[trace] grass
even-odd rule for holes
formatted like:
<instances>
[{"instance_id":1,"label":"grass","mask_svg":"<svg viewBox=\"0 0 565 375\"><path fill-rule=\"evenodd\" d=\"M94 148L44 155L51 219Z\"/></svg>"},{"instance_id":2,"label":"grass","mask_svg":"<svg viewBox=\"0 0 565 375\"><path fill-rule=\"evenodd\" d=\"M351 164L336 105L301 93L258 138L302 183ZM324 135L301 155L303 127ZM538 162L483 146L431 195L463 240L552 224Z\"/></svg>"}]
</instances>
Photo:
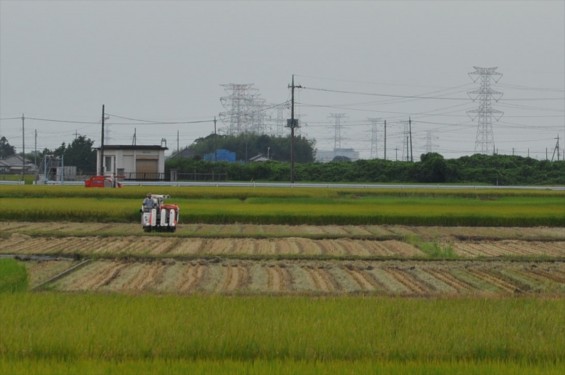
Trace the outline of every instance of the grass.
<instances>
[{"instance_id":1,"label":"grass","mask_svg":"<svg viewBox=\"0 0 565 375\"><path fill-rule=\"evenodd\" d=\"M428 257L435 259L454 259L458 257L453 248L448 244L442 244L437 241L425 241L419 237L414 235L410 235L405 237L405 241L409 243L423 251Z\"/></svg>"},{"instance_id":2,"label":"grass","mask_svg":"<svg viewBox=\"0 0 565 375\"><path fill-rule=\"evenodd\" d=\"M28 284L28 280L25 266L22 264L12 259L0 259L0 293L10 293L19 292L27 290Z\"/></svg>"}]
</instances>

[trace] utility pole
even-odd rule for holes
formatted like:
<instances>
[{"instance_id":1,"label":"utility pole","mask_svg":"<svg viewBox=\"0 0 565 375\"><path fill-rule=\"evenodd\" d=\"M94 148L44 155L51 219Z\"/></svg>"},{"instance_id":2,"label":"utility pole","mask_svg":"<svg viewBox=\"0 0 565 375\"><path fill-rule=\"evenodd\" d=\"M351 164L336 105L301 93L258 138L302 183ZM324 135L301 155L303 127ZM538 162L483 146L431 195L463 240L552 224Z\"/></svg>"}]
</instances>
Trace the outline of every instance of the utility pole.
<instances>
[{"instance_id":1,"label":"utility pole","mask_svg":"<svg viewBox=\"0 0 565 375\"><path fill-rule=\"evenodd\" d=\"M24 184L25 163L25 128L24 126L25 118L23 113L21 118L22 122L22 172L21 179Z\"/></svg>"},{"instance_id":2,"label":"utility pole","mask_svg":"<svg viewBox=\"0 0 565 375\"><path fill-rule=\"evenodd\" d=\"M104 175L104 135L105 107L106 106L102 105L102 111L101 130L101 134L100 155L100 175Z\"/></svg>"},{"instance_id":3,"label":"utility pole","mask_svg":"<svg viewBox=\"0 0 565 375\"><path fill-rule=\"evenodd\" d=\"M288 86L291 90L291 119L287 120L287 127L290 127L291 131L291 148L290 152L291 160L291 171L290 182L293 183L295 182L294 165L295 161L294 154L294 145L295 141L294 136L294 129L298 127L298 120L295 119L294 106L295 103L294 98L294 94L295 88L302 88L302 86L295 86L294 79L294 73L292 76L292 82L290 86Z\"/></svg>"},{"instance_id":4,"label":"utility pole","mask_svg":"<svg viewBox=\"0 0 565 375\"><path fill-rule=\"evenodd\" d=\"M177 133L176 142L177 146L176 149L177 154L178 154L180 150L179 147L179 131L177 128Z\"/></svg>"},{"instance_id":5,"label":"utility pole","mask_svg":"<svg viewBox=\"0 0 565 375\"><path fill-rule=\"evenodd\" d=\"M35 129L34 134L34 163L36 166L37 169L37 129Z\"/></svg>"},{"instance_id":6,"label":"utility pole","mask_svg":"<svg viewBox=\"0 0 565 375\"><path fill-rule=\"evenodd\" d=\"M384 120L384 160L387 160L387 125L386 120Z\"/></svg>"},{"instance_id":7,"label":"utility pole","mask_svg":"<svg viewBox=\"0 0 565 375\"><path fill-rule=\"evenodd\" d=\"M213 144L214 150L214 162L218 161L217 160L217 147L216 143L217 133L217 127L216 129L217 123L216 116L214 116L214 140Z\"/></svg>"},{"instance_id":8,"label":"utility pole","mask_svg":"<svg viewBox=\"0 0 565 375\"><path fill-rule=\"evenodd\" d=\"M556 153L557 155L557 161L561 160L560 159L560 152L559 137L559 133L556 138L556 144L553 152L551 161L553 161L555 156Z\"/></svg>"}]
</instances>

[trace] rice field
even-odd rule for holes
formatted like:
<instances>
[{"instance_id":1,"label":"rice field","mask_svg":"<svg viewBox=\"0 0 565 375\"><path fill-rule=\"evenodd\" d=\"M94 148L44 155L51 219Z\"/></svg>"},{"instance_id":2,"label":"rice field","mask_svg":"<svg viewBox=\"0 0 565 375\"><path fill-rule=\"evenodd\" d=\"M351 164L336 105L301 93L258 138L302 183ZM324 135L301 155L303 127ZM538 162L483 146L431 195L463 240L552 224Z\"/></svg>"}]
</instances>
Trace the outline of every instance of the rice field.
<instances>
[{"instance_id":1,"label":"rice field","mask_svg":"<svg viewBox=\"0 0 565 375\"><path fill-rule=\"evenodd\" d=\"M44 226L37 223L12 223L6 225L4 235L0 240L0 252L26 261L31 280L30 287L71 292L97 292L179 294L215 294L336 295L359 294L397 296L487 296L536 295L559 296L565 293L565 230L558 228L442 228L429 228L398 226L352 226L288 227L247 225L217 226L211 225L186 228L192 235L131 235L127 233L140 229L126 227L123 235L93 235L106 229L103 224L53 223ZM424 251L415 237L422 243L450 247L453 257L438 258ZM194 237L200 233L218 233L216 237ZM292 236L280 237L281 232L286 233L292 229ZM513 239L518 232L522 235L520 240Z\"/></svg>"},{"instance_id":2,"label":"rice field","mask_svg":"<svg viewBox=\"0 0 565 375\"><path fill-rule=\"evenodd\" d=\"M561 296L565 294L565 262L546 262L462 261L458 262L394 261L349 261L345 262L297 260L270 260L264 261L205 259L186 261L169 259L158 261L102 260L90 261L54 281L45 283L50 271L52 276L60 275L61 267L56 262L46 265L41 261L26 262L30 274L42 274L43 278L36 278L31 286L37 288L69 292L91 292L135 294L146 293L186 295L196 294L249 295L345 295L356 294L390 296L437 297L484 297L528 295Z\"/></svg>"},{"instance_id":3,"label":"rice field","mask_svg":"<svg viewBox=\"0 0 565 375\"><path fill-rule=\"evenodd\" d=\"M148 191L140 187L106 190L35 186L0 188L0 204L7 213L1 220L0 257L14 258L27 275L28 292L0 292L0 374L143 373L162 374L367 373L406 374L560 374L565 372L565 223L564 192L528 191L416 191L325 189L201 189L171 188L158 192L178 197L181 204L181 222L176 233L144 233L138 223L140 199Z\"/></svg>"},{"instance_id":4,"label":"rice field","mask_svg":"<svg viewBox=\"0 0 565 375\"><path fill-rule=\"evenodd\" d=\"M32 237L25 235L13 235L0 240L0 254L26 254L41 255L119 258L124 257L179 258L188 259L203 257L208 258L213 257L267 259L271 258L330 259L371 259L426 258L427 254L412 244L398 240L381 240L340 238L332 239L313 239L297 237L263 239L245 238L177 238L121 236L95 237ZM539 257L565 259L565 241L524 241L516 240L474 241L451 241L445 244L452 249L454 255L459 258L512 257Z\"/></svg>"},{"instance_id":5,"label":"rice field","mask_svg":"<svg viewBox=\"0 0 565 375\"><path fill-rule=\"evenodd\" d=\"M163 188L160 192L169 193L181 207L181 221L192 223L227 223L339 225L389 224L459 226L565 226L565 191L482 191L450 190L432 191L405 190L304 188L300 189L264 188ZM9 186L0 187L0 220L34 221L135 222L139 221L139 210L141 199L147 192L147 188L135 187L120 189L85 189L81 187L45 187L39 186L21 187L21 191Z\"/></svg>"},{"instance_id":6,"label":"rice field","mask_svg":"<svg viewBox=\"0 0 565 375\"><path fill-rule=\"evenodd\" d=\"M321 371L344 373L374 372L378 370L417 374L460 373L558 373L565 368L562 349L565 345L565 318L556 312L565 310L564 299L518 298L429 299L368 297L306 297L240 296L236 297L149 295L135 296L110 294L60 293L0 294L0 368L5 373L23 373L28 370L44 373L96 372L100 367L111 373L127 373L177 370L195 368L201 373L221 373L231 368L236 373L284 373L289 370L301 373L317 373Z\"/></svg>"}]
</instances>

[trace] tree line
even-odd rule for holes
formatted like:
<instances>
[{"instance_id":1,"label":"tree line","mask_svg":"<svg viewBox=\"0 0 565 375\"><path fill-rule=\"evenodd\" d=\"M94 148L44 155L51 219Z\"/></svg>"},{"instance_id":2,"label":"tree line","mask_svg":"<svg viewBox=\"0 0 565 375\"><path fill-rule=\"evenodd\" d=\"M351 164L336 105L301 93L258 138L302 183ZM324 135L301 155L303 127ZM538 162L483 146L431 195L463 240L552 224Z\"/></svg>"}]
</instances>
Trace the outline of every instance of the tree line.
<instances>
[{"instance_id":1,"label":"tree line","mask_svg":"<svg viewBox=\"0 0 565 375\"><path fill-rule=\"evenodd\" d=\"M25 157L29 160L38 160L39 165L46 155L52 156L56 158L62 158L64 165L71 166L76 166L78 174L89 174L96 170L96 152L93 147L94 141L84 135L78 135L73 141L68 144L64 142L58 147L52 150L46 148L41 151L26 153ZM16 154L15 147L11 145L5 137L0 137L0 159L5 159Z\"/></svg>"},{"instance_id":2,"label":"tree line","mask_svg":"<svg viewBox=\"0 0 565 375\"><path fill-rule=\"evenodd\" d=\"M466 183L496 185L556 185L565 184L565 161L538 160L519 156L477 154L456 159L445 159L438 153L422 154L419 161L415 162L382 160L383 159L348 161L295 163L295 182L368 183ZM273 161L248 163L209 162L192 158L193 159L169 159L166 163L166 170L176 169L181 179L183 174L199 175L224 175L230 181L257 181L286 182L290 181L290 163Z\"/></svg>"},{"instance_id":3,"label":"tree line","mask_svg":"<svg viewBox=\"0 0 565 375\"><path fill-rule=\"evenodd\" d=\"M380 159L348 161L341 158L329 163L314 162L315 150L315 142L300 136L295 138L295 182L378 183L472 183L494 185L565 185L565 161L539 160L521 156L476 154L455 159L446 159L439 153L429 153L421 155L420 160L415 162L384 160ZM182 180L183 174L216 176L220 175L231 181L261 181L284 182L290 181L290 137L273 137L265 135L241 134L236 136L214 135L198 139L188 148L192 154L190 158L169 157L165 165L167 175L174 169ZM94 174L96 169L96 152L93 148L94 141L84 136L77 136L70 144L63 143L54 150L45 149L41 152L27 154L28 159L33 160L35 156L40 160L46 154L64 158L64 164L76 166L79 174ZM236 153L237 162L212 162L203 160L204 155L220 148L224 148ZM0 159L15 155L15 148L9 144L5 137L0 137ZM264 162L248 162L249 158L259 154L266 156L271 160Z\"/></svg>"},{"instance_id":4,"label":"tree line","mask_svg":"<svg viewBox=\"0 0 565 375\"><path fill-rule=\"evenodd\" d=\"M235 153L238 161L247 161L255 156L261 155L273 161L290 161L291 140L290 136L271 136L263 134L247 133L242 133L237 135L224 135L212 134L206 137L197 139L187 148L194 158L198 160L202 159L206 154L210 154L219 149L225 149ZM315 156L314 141L301 136L296 136L293 144L295 161L301 163L306 163L313 162Z\"/></svg>"}]
</instances>

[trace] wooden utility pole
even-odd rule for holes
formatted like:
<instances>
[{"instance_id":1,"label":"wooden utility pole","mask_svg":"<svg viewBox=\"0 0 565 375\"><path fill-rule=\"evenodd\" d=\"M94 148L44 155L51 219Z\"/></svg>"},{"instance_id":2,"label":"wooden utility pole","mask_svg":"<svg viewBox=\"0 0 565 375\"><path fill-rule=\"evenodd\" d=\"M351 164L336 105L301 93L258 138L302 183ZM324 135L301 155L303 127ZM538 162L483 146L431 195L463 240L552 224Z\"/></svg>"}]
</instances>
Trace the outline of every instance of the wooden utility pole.
<instances>
[{"instance_id":1,"label":"wooden utility pole","mask_svg":"<svg viewBox=\"0 0 565 375\"><path fill-rule=\"evenodd\" d=\"M104 137L105 107L106 106L102 105L102 111L101 130L101 134L100 155L100 175L104 175Z\"/></svg>"},{"instance_id":2,"label":"wooden utility pole","mask_svg":"<svg viewBox=\"0 0 565 375\"><path fill-rule=\"evenodd\" d=\"M216 116L214 116L214 139L213 143L214 151L214 162L218 161L217 160L217 143L216 145L217 139L217 123Z\"/></svg>"},{"instance_id":3,"label":"wooden utility pole","mask_svg":"<svg viewBox=\"0 0 565 375\"><path fill-rule=\"evenodd\" d=\"M35 129L34 132L34 163L38 171L37 158L37 129Z\"/></svg>"},{"instance_id":4,"label":"wooden utility pole","mask_svg":"<svg viewBox=\"0 0 565 375\"><path fill-rule=\"evenodd\" d=\"M291 131L291 148L290 152L291 162L291 171L290 182L293 183L295 182L294 165L295 161L294 154L294 130L298 125L298 120L295 119L294 112L294 92L295 88L302 88L302 86L295 86L294 81L294 75L292 75L292 82L290 86L288 86L291 90L291 119L287 120L287 127L290 127Z\"/></svg>"},{"instance_id":5,"label":"wooden utility pole","mask_svg":"<svg viewBox=\"0 0 565 375\"><path fill-rule=\"evenodd\" d=\"M24 177L25 169L25 128L24 124L25 120L24 114L23 113L21 118L22 122L22 172L21 179L22 183L25 183Z\"/></svg>"}]
</instances>

